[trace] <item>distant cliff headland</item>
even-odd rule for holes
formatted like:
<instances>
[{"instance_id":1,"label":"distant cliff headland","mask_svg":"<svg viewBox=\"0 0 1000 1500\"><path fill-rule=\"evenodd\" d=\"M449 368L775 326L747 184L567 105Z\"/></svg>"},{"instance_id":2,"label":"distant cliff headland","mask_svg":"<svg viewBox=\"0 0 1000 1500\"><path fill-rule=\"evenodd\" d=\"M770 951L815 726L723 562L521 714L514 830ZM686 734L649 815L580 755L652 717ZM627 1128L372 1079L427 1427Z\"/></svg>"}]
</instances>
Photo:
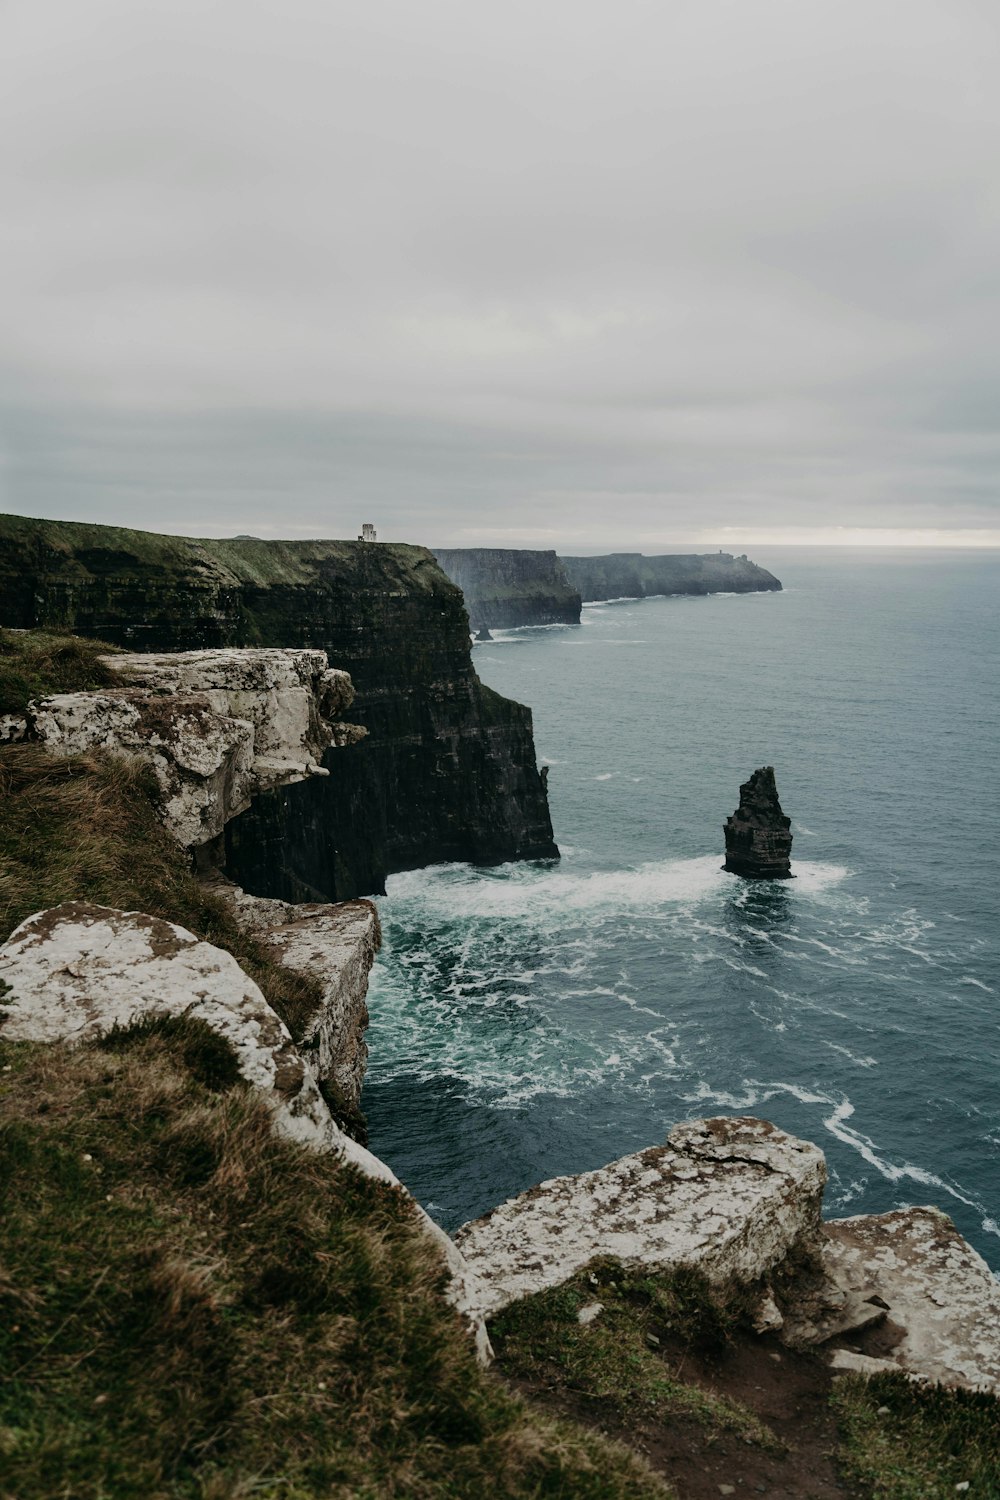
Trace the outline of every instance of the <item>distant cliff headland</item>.
<instances>
[{"instance_id":1,"label":"distant cliff headland","mask_svg":"<svg viewBox=\"0 0 1000 1500\"><path fill-rule=\"evenodd\" d=\"M332 664L350 673L357 691L352 718L369 732L362 741L338 752L333 775L265 793L226 828L227 868L250 891L287 900L338 900L381 891L387 873L450 859L486 862L556 855L544 786L536 765L530 709L501 697L479 681L472 664L463 595L421 546L336 541L195 540L102 526L0 516L0 626L70 631L143 652L231 646L315 647L326 651Z\"/></svg>"},{"instance_id":2,"label":"distant cliff headland","mask_svg":"<svg viewBox=\"0 0 1000 1500\"><path fill-rule=\"evenodd\" d=\"M447 549L434 552L442 570L463 590L473 630L539 625L580 623L581 603L620 598L639 598L658 595L780 591L782 586L776 577L750 560L723 552L646 557L638 553L620 553L594 557L562 557L551 551L504 549Z\"/></svg>"}]
</instances>

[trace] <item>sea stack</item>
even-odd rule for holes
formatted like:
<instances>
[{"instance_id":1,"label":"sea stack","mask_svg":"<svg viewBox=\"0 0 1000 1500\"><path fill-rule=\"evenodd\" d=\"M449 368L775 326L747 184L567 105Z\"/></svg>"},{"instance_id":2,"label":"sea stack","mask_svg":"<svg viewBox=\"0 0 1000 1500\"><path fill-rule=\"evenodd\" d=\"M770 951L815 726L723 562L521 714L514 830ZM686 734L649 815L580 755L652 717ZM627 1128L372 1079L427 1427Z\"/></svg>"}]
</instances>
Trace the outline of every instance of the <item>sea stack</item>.
<instances>
[{"instance_id":1,"label":"sea stack","mask_svg":"<svg viewBox=\"0 0 1000 1500\"><path fill-rule=\"evenodd\" d=\"M792 840L789 818L783 813L778 796L773 766L755 769L748 781L741 786L739 807L725 824L726 857L724 869L745 877L763 879L791 879L790 856Z\"/></svg>"}]
</instances>

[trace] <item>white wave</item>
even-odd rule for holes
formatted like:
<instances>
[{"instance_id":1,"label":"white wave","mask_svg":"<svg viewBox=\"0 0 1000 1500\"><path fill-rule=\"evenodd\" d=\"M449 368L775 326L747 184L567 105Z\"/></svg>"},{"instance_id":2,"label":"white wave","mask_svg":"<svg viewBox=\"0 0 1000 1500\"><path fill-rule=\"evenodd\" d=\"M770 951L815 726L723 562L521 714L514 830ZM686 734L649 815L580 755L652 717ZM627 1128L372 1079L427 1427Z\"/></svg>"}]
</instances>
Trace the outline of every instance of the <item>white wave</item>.
<instances>
[{"instance_id":1,"label":"white wave","mask_svg":"<svg viewBox=\"0 0 1000 1500\"><path fill-rule=\"evenodd\" d=\"M737 878L723 871L718 853L691 858L648 862L634 868L577 874L547 865L511 864L485 872L463 865L440 866L391 876L381 911L390 925L396 908L405 913L405 921L433 916L442 921L457 922L478 918L521 919L535 927L556 917L563 928L568 914L594 913L604 909L630 913L649 912L660 907L683 907L732 892ZM800 879L791 897L819 895L846 877L848 872L840 866L804 863L799 866Z\"/></svg>"},{"instance_id":2,"label":"white wave","mask_svg":"<svg viewBox=\"0 0 1000 1500\"><path fill-rule=\"evenodd\" d=\"M951 1183L934 1173L910 1163L899 1165L887 1161L879 1155L874 1142L861 1132L844 1123L854 1114L854 1106L846 1097L835 1108L832 1114L822 1122L836 1139L851 1147L887 1180L892 1182L909 1181L944 1192L966 1206L983 1213L982 1204L967 1196Z\"/></svg>"},{"instance_id":3,"label":"white wave","mask_svg":"<svg viewBox=\"0 0 1000 1500\"><path fill-rule=\"evenodd\" d=\"M592 778L596 781L601 782L607 781L614 778L619 773L612 772L610 773L599 773Z\"/></svg>"},{"instance_id":4,"label":"white wave","mask_svg":"<svg viewBox=\"0 0 1000 1500\"><path fill-rule=\"evenodd\" d=\"M878 1059L871 1057L860 1057L854 1054L846 1047L825 1039L824 1045L846 1057L850 1061L856 1065L867 1069L878 1066Z\"/></svg>"},{"instance_id":5,"label":"white wave","mask_svg":"<svg viewBox=\"0 0 1000 1500\"><path fill-rule=\"evenodd\" d=\"M989 994L995 994L996 992L993 988L975 977L970 975L961 975L959 981L963 984L976 987Z\"/></svg>"},{"instance_id":6,"label":"white wave","mask_svg":"<svg viewBox=\"0 0 1000 1500\"><path fill-rule=\"evenodd\" d=\"M607 600L591 601L587 601L582 604L582 609L600 609L610 605L615 605L625 603L642 602L643 596L616 596ZM663 597L661 596L645 596L648 597Z\"/></svg>"}]
</instances>

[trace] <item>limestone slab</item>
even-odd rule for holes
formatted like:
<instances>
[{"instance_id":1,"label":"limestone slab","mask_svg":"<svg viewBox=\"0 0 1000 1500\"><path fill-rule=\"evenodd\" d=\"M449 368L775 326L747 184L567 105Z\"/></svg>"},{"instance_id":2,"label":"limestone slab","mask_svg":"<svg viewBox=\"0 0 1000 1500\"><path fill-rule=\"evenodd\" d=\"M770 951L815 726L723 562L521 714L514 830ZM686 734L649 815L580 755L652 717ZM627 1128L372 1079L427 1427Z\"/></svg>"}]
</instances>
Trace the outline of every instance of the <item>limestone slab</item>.
<instances>
[{"instance_id":1,"label":"limestone slab","mask_svg":"<svg viewBox=\"0 0 1000 1500\"><path fill-rule=\"evenodd\" d=\"M333 904L296 904L248 894L218 874L207 885L227 902L242 927L256 936L277 963L320 984L321 1002L304 1031L302 1042L305 1061L320 1082L332 1082L348 1105L359 1110L368 1051L364 1035L369 1020L366 999L369 975L381 938L376 907L367 899Z\"/></svg>"},{"instance_id":2,"label":"limestone slab","mask_svg":"<svg viewBox=\"0 0 1000 1500\"><path fill-rule=\"evenodd\" d=\"M484 1300L480 1310L488 1318L520 1298L563 1283L597 1256L614 1257L628 1265L659 1271L694 1265L716 1284L732 1279L746 1284L759 1280L794 1248L816 1241L826 1169L822 1151L760 1120L740 1117L697 1120L674 1127L666 1143L626 1157L596 1171L550 1180L509 1201L456 1232L455 1239L481 1282Z\"/></svg>"},{"instance_id":3,"label":"limestone slab","mask_svg":"<svg viewBox=\"0 0 1000 1500\"><path fill-rule=\"evenodd\" d=\"M329 772L319 763L328 746L353 743L367 732L356 725L329 722L354 700L349 674L328 667L326 653L316 650L247 650L227 649L162 655L122 654L100 658L122 678L123 686L94 692L56 694L30 706L28 732L54 754L77 755L99 749L140 758L151 766L159 783L164 822L183 847L198 847L217 837L230 819L247 809L257 792Z\"/></svg>"}]
</instances>

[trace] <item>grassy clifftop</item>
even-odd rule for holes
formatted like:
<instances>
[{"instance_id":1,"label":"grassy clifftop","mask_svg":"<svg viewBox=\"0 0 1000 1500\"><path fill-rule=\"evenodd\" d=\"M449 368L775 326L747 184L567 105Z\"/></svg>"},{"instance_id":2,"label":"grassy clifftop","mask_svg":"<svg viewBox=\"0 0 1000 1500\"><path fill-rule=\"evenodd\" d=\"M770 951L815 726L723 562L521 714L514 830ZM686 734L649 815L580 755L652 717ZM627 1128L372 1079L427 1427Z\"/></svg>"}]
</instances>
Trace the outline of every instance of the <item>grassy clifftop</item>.
<instances>
[{"instance_id":1,"label":"grassy clifftop","mask_svg":"<svg viewBox=\"0 0 1000 1500\"><path fill-rule=\"evenodd\" d=\"M142 574L152 569L186 574L192 569L221 586L253 585L267 587L279 584L294 586L313 584L320 570L341 567L354 569L367 558L378 556L380 570L387 566L412 587L429 590L443 582L427 549L404 543L379 544L374 553L370 545L348 540L267 541L250 538L226 539L197 539L95 524L42 520L3 514L0 519L0 567L12 572L17 552L48 564L49 569L83 577L97 571Z\"/></svg>"},{"instance_id":2,"label":"grassy clifftop","mask_svg":"<svg viewBox=\"0 0 1000 1500\"><path fill-rule=\"evenodd\" d=\"M226 1045L198 1022L152 1022L79 1049L0 1044L0 1184L0 1496L7 1500L221 1500L332 1500L336 1497L558 1497L562 1500L651 1500L666 1493L639 1461L600 1438L533 1412L476 1363L469 1342L442 1294L442 1266L409 1201L393 1188L274 1136L266 1104L240 1081Z\"/></svg>"}]
</instances>

